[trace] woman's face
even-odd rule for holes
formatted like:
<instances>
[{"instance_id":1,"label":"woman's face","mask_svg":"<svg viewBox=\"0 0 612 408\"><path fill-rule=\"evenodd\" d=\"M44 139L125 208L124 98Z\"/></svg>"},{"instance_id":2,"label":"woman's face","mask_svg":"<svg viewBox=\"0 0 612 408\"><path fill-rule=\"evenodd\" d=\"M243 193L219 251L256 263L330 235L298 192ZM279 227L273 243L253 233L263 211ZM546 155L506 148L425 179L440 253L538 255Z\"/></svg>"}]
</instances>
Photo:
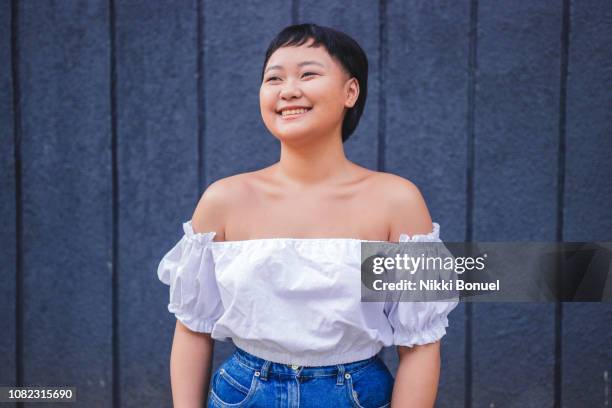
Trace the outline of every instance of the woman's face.
<instances>
[{"instance_id":1,"label":"woman's face","mask_svg":"<svg viewBox=\"0 0 612 408\"><path fill-rule=\"evenodd\" d=\"M359 82L347 74L339 63L331 57L323 46L315 47L307 47L313 40L309 40L306 44L279 48L270 57L266 65L260 91L260 109L265 124L271 133L281 140L293 140L305 137L313 137L340 134L345 110L354 106L359 93ZM307 112L286 110L289 107L307 108Z\"/></svg>"}]
</instances>

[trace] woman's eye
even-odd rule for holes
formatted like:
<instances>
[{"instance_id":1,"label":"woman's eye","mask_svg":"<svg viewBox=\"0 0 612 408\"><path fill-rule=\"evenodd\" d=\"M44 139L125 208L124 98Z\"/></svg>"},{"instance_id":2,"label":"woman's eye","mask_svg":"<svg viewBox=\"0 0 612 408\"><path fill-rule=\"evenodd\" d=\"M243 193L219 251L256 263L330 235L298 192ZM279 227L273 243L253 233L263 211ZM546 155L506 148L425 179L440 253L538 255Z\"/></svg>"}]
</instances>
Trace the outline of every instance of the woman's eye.
<instances>
[{"instance_id":1,"label":"woman's eye","mask_svg":"<svg viewBox=\"0 0 612 408\"><path fill-rule=\"evenodd\" d=\"M268 82L274 80L278 80L281 78L277 77L270 77L265 81ZM305 72L303 75L303 76L310 75L317 75L317 73L309 72Z\"/></svg>"}]
</instances>

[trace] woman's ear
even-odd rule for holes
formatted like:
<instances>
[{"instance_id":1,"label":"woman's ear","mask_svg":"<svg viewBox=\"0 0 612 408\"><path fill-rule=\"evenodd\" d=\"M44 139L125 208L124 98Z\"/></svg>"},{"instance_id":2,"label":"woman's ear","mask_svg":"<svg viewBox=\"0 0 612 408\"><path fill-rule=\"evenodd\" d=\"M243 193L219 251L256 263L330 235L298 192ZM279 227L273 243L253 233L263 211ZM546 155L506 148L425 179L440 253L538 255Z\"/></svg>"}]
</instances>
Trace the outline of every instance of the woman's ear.
<instances>
[{"instance_id":1,"label":"woman's ear","mask_svg":"<svg viewBox=\"0 0 612 408\"><path fill-rule=\"evenodd\" d=\"M359 82L355 77L351 77L349 81L347 81L345 106L348 108L353 108L358 98L360 89L359 88Z\"/></svg>"}]
</instances>

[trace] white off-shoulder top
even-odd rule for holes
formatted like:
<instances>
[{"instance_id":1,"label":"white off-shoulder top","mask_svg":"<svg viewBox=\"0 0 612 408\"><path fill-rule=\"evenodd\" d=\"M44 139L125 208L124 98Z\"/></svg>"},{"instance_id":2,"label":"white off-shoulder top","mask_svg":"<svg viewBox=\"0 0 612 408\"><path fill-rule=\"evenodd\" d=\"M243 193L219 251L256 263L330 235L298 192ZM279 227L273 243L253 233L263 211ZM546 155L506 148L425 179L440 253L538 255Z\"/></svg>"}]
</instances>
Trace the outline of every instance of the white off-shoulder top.
<instances>
[{"instance_id":1,"label":"white off-shoulder top","mask_svg":"<svg viewBox=\"0 0 612 408\"><path fill-rule=\"evenodd\" d=\"M190 220L183 224L184 235L162 259L158 267L158 278L169 287L168 311L192 331L210 333L212 338L223 341L233 340L235 345L261 358L279 363L312 366L342 364L368 358L378 353L382 347L395 345L412 346L435 342L446 334L447 316L457 305L457 301L411 302L361 302L361 240L349 238L267 238L236 241L213 241L216 232L194 233ZM433 231L429 234L409 236L401 233L399 242L440 242L438 224L433 222Z\"/></svg>"}]
</instances>

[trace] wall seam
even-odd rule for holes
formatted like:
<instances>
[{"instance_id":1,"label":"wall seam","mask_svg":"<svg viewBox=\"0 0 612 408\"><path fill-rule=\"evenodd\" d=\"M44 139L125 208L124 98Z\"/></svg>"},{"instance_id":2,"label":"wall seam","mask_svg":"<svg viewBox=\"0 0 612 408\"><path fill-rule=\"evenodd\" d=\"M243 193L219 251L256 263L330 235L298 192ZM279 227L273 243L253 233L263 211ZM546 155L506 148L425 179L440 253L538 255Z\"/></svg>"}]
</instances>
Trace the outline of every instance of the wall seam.
<instances>
[{"instance_id":1,"label":"wall seam","mask_svg":"<svg viewBox=\"0 0 612 408\"><path fill-rule=\"evenodd\" d=\"M379 0L379 47L378 70L378 85L379 90L378 105L378 122L377 145L377 171L385 171L386 165L385 158L386 142L385 138L386 128L386 92L385 88L386 78L385 71L388 61L387 7L386 0Z\"/></svg>"},{"instance_id":2,"label":"wall seam","mask_svg":"<svg viewBox=\"0 0 612 408\"><path fill-rule=\"evenodd\" d=\"M293 0L291 4L291 19L293 25L298 24L299 20L299 0Z\"/></svg>"},{"instance_id":3,"label":"wall seam","mask_svg":"<svg viewBox=\"0 0 612 408\"><path fill-rule=\"evenodd\" d=\"M120 233L119 229L120 209L119 205L120 199L119 185L118 152L117 109L117 88L116 33L116 9L114 0L109 0L109 22L110 58L110 82L109 86L111 125L111 176L112 180L111 187L112 202L111 206L112 220L112 269L111 273L112 311L112 392L113 406L121 407L121 395L120 348L119 319L120 313L119 294L120 290L119 273L119 245Z\"/></svg>"},{"instance_id":4,"label":"wall seam","mask_svg":"<svg viewBox=\"0 0 612 408\"><path fill-rule=\"evenodd\" d=\"M18 21L19 17L18 0L11 0L11 40L11 60L12 92L14 143L14 166L15 200L16 217L15 228L15 249L16 253L15 278L15 372L16 386L21 387L24 383L24 355L23 350L24 330L23 326L24 316L24 290L23 267L23 222L22 171L21 144L22 138L21 115L21 101L19 67L19 41L18 36L19 28ZM24 407L23 402L17 402L16 407Z\"/></svg>"},{"instance_id":5,"label":"wall seam","mask_svg":"<svg viewBox=\"0 0 612 408\"><path fill-rule=\"evenodd\" d=\"M203 9L203 0L196 0L196 35L197 59L196 63L197 91L197 100L196 104L197 114L197 142L198 156L197 160L198 172L198 184L196 202L198 201L206 186L206 172L204 166L205 144L205 109L206 109L204 97L204 33L203 20L204 16Z\"/></svg>"},{"instance_id":6,"label":"wall seam","mask_svg":"<svg viewBox=\"0 0 612 408\"><path fill-rule=\"evenodd\" d=\"M474 208L474 183L475 161L475 114L477 71L478 25L478 0L471 0L470 5L469 36L468 45L468 86L467 121L466 198L466 218L465 222L466 228L466 242L473 242L474 220L473 216ZM468 408L472 407L473 371L473 305L469 302L465 302L465 344L464 371L465 383L464 406Z\"/></svg>"},{"instance_id":7,"label":"wall seam","mask_svg":"<svg viewBox=\"0 0 612 408\"><path fill-rule=\"evenodd\" d=\"M570 9L570 0L562 0L561 48L560 69L559 121L557 179L557 209L556 238L557 242L563 242L564 236L564 212L565 178L566 144L567 102L567 84L569 57ZM562 341L563 325L563 302L559 300L555 304L555 335L554 358L555 362L554 367L554 408L560 408L562 405L562 359L563 345Z\"/></svg>"}]
</instances>

